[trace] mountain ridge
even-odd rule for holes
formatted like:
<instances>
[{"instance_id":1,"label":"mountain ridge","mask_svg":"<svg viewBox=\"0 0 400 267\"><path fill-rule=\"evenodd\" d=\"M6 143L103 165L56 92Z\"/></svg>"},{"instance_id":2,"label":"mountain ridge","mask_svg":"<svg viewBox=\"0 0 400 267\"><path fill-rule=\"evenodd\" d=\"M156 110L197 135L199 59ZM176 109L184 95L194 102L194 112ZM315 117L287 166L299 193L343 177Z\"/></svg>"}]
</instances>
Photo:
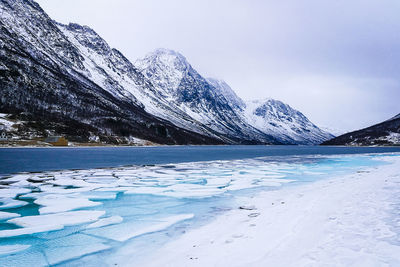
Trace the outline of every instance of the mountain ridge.
<instances>
[{"instance_id":1,"label":"mountain ridge","mask_svg":"<svg viewBox=\"0 0 400 267\"><path fill-rule=\"evenodd\" d=\"M328 137L316 134L314 139L310 138L302 140L294 138L292 134L285 136L280 132L266 131L262 128L256 127L244 112L246 104L224 81L201 76L179 52L167 49L159 49L132 63L118 50L109 46L106 41L91 28L74 23L62 24L52 20L33 0L0 0L1 17L0 24L0 73L2 90L1 94L0 111L17 115L26 120L36 122L20 129L36 132L32 135L65 134L72 140L77 139L88 140L96 137L105 142L123 142L136 137L159 143L178 144L315 144ZM298 129L305 133L309 129Z\"/></svg>"},{"instance_id":2,"label":"mountain ridge","mask_svg":"<svg viewBox=\"0 0 400 267\"><path fill-rule=\"evenodd\" d=\"M0 72L0 83L1 89L0 108L2 112L14 114L29 122L15 131L28 132L29 137L44 136L54 133L66 135L73 141L87 141L91 135L98 135L102 141L109 143L119 143L132 136L149 140L157 143L178 144L192 143L196 144L209 143L219 144L223 141L178 128L169 122L161 120L150 115L129 98L118 99L85 76L84 58L79 51L58 28L36 3L30 0L20 0L12 1L0 0L1 13L0 28L0 61L5 68Z\"/></svg>"},{"instance_id":3,"label":"mountain ridge","mask_svg":"<svg viewBox=\"0 0 400 267\"><path fill-rule=\"evenodd\" d=\"M366 128L344 134L330 140L324 142L322 145L337 145L360 146L367 146L382 145L389 146L393 145L397 146L400 145L400 113L390 119Z\"/></svg>"}]
</instances>

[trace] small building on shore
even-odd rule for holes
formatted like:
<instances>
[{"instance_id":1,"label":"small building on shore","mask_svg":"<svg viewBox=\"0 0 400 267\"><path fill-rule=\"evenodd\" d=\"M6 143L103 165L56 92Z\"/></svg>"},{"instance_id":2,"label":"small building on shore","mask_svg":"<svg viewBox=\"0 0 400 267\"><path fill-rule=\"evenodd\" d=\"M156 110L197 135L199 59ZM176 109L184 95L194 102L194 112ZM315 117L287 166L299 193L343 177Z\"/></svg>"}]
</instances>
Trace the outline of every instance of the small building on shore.
<instances>
[{"instance_id":1,"label":"small building on shore","mask_svg":"<svg viewBox=\"0 0 400 267\"><path fill-rule=\"evenodd\" d=\"M54 146L68 146L68 140L62 136L49 136L43 141L50 144Z\"/></svg>"},{"instance_id":2,"label":"small building on shore","mask_svg":"<svg viewBox=\"0 0 400 267\"><path fill-rule=\"evenodd\" d=\"M7 141L8 140L8 136L6 131L2 130L0 130L0 141Z\"/></svg>"},{"instance_id":3,"label":"small building on shore","mask_svg":"<svg viewBox=\"0 0 400 267\"><path fill-rule=\"evenodd\" d=\"M8 139L8 134L6 130L6 127L2 124L0 124L0 141L7 141Z\"/></svg>"}]
</instances>

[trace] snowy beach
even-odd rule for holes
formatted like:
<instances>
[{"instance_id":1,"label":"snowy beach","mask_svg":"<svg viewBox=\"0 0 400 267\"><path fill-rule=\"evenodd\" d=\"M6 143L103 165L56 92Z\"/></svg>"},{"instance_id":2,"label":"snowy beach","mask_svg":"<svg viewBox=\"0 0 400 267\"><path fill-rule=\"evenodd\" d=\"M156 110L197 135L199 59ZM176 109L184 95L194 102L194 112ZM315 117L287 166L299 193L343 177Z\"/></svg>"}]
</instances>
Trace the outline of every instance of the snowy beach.
<instances>
[{"instance_id":1,"label":"snowy beach","mask_svg":"<svg viewBox=\"0 0 400 267\"><path fill-rule=\"evenodd\" d=\"M395 266L399 264L398 220L396 216L398 206L400 153L377 153L373 154L272 156L229 160L216 160L95 169L25 172L1 176L0 205L0 266L160 266L319 266L323 265L342 266ZM205 148L196 148L199 152Z\"/></svg>"},{"instance_id":2,"label":"snowy beach","mask_svg":"<svg viewBox=\"0 0 400 267\"><path fill-rule=\"evenodd\" d=\"M253 198L241 198L237 209L224 214L208 225L189 232L177 240L167 245L142 266L400 266L400 221L399 217L400 205L400 157L384 159L392 164L362 170L340 178L334 178L294 187L290 187L277 191L263 192Z\"/></svg>"}]
</instances>

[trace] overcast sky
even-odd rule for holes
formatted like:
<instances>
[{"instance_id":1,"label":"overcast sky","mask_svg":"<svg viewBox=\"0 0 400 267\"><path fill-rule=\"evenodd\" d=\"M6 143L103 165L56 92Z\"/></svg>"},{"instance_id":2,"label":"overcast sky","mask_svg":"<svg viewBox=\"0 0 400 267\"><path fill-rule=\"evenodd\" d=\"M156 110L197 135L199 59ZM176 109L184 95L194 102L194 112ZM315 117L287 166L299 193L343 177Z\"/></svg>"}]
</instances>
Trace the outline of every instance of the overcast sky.
<instances>
[{"instance_id":1,"label":"overcast sky","mask_svg":"<svg viewBox=\"0 0 400 267\"><path fill-rule=\"evenodd\" d=\"M316 124L344 131L358 129L387 119L400 112L400 0L334 0L287 0L283 1L267 0L84 0L37 0L44 10L54 19L63 23L74 22L90 26L112 46L118 49L132 61L159 47L172 49L182 53L200 74L223 79L244 99L257 99L269 97L281 100L300 110Z\"/></svg>"}]
</instances>

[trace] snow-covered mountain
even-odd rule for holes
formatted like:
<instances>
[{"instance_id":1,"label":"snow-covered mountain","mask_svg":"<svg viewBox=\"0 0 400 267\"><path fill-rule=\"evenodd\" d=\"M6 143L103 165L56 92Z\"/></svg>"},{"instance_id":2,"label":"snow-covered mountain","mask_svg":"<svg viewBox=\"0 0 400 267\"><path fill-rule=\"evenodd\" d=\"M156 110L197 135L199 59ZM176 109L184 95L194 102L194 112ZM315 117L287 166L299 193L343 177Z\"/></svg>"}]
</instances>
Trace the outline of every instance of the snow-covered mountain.
<instances>
[{"instance_id":1,"label":"snow-covered mountain","mask_svg":"<svg viewBox=\"0 0 400 267\"><path fill-rule=\"evenodd\" d=\"M94 136L107 143L115 143L124 142L134 137L159 143L176 144L201 144L208 143L215 144L224 143L220 138L214 138L178 127L172 123L157 117L146 111L136 95L136 91L155 91L152 85L118 51L111 49L89 28L71 24L68 30L53 21L40 7L37 3L31 0L0 0L0 112L15 115L17 120L29 121L29 128L38 136L45 136L49 134L61 134L67 136L69 140L85 142ZM118 83L117 72L133 77L132 85ZM75 40L72 33L82 37ZM90 59L95 56L98 61Z\"/></svg>"},{"instance_id":2,"label":"snow-covered mountain","mask_svg":"<svg viewBox=\"0 0 400 267\"><path fill-rule=\"evenodd\" d=\"M270 141L271 137L281 144L317 144L334 137L330 134L323 131L313 124L302 114L279 101L272 100L251 102L245 103L232 89L226 82L212 78L205 79L189 64L185 57L175 51L164 49L159 49L149 54L143 59L134 63L137 67L154 85L175 109L180 109L193 118L218 132L237 137ZM264 140L265 135L269 138Z\"/></svg>"},{"instance_id":3,"label":"snow-covered mountain","mask_svg":"<svg viewBox=\"0 0 400 267\"><path fill-rule=\"evenodd\" d=\"M133 100L151 114L155 116L171 122L176 126L221 140L228 143L273 143L274 140L266 138L262 132L255 136L242 134L236 129L228 131L225 125L217 130L218 121L223 121L217 119L211 122L195 116L199 114L210 116L210 112L201 112L191 113L193 110L182 105L184 96L193 101L207 99L206 92L201 92L203 80L194 86L195 82L191 80L186 83L194 87L193 92L198 95L188 95L178 94L177 89L185 77L185 70L192 68L183 56L171 50L161 49L154 52L134 66L118 51L111 48L101 37L88 27L75 24L64 25L58 24L59 28L75 46L79 49L85 60L88 72L86 76L94 82L115 96L121 98L125 98ZM148 75L152 69L154 71L153 76ZM144 71L146 62L149 67ZM204 107L206 101L200 102ZM209 99L216 99L213 95ZM193 75L195 70L191 69ZM209 85L205 81L205 86Z\"/></svg>"},{"instance_id":4,"label":"snow-covered mountain","mask_svg":"<svg viewBox=\"0 0 400 267\"><path fill-rule=\"evenodd\" d=\"M275 136L279 136L280 140L286 143L301 144L317 144L334 137L334 136L322 130L312 123L303 114L280 101L272 99L261 100L246 102L246 106L244 112L245 116L250 124L264 132Z\"/></svg>"},{"instance_id":5,"label":"snow-covered mountain","mask_svg":"<svg viewBox=\"0 0 400 267\"><path fill-rule=\"evenodd\" d=\"M228 97L218 88L214 86L205 78L198 73L180 53L166 49L158 49L145 57L135 62L135 64L145 77L156 87L158 91L174 110L180 110L202 124L216 132L225 136L234 142L240 141L246 143L280 143L278 141L248 124L232 107Z\"/></svg>"},{"instance_id":6,"label":"snow-covered mountain","mask_svg":"<svg viewBox=\"0 0 400 267\"><path fill-rule=\"evenodd\" d=\"M324 145L342 145L365 146L379 145L400 146L400 113L390 119L378 124L371 126L367 128L356 131L350 132L327 141L322 144Z\"/></svg>"},{"instance_id":7,"label":"snow-covered mountain","mask_svg":"<svg viewBox=\"0 0 400 267\"><path fill-rule=\"evenodd\" d=\"M242 118L245 121L253 127L263 132L272 136L284 144L302 144L306 145L317 144L335 137L333 135L326 131L319 128L310 121L303 114L280 101L272 99L245 101L238 97L231 87L223 81L215 79L208 79L208 81L216 87L217 91L227 99L232 107Z\"/></svg>"},{"instance_id":8,"label":"snow-covered mountain","mask_svg":"<svg viewBox=\"0 0 400 267\"><path fill-rule=\"evenodd\" d=\"M239 144L317 144L329 138L329 134L324 133L298 112L278 101L269 101L262 103L244 103L224 81L203 77L191 66L184 56L172 50L158 49L133 64L117 50L111 47L91 28L72 23L67 25L60 24L50 19L37 3L31 0L0 0L0 73L1 79L0 112L22 116L24 120L35 121L34 125L43 135L54 133L66 135L71 139L87 140L96 136L106 142L137 137L159 143L198 144L214 144L218 143Z\"/></svg>"},{"instance_id":9,"label":"snow-covered mountain","mask_svg":"<svg viewBox=\"0 0 400 267\"><path fill-rule=\"evenodd\" d=\"M95 83L118 98L131 100L142 107L149 113L159 118L170 121L179 127L183 127L192 131L202 134L206 133L210 136L216 136L210 130L192 119L185 113L177 109L173 109L169 104L168 100L162 94L162 92L156 90L151 82L128 60L117 50L112 48L93 30L86 26L81 26L77 24L68 24L70 25L57 24L59 28L67 37L79 50L84 57L87 71L86 76Z\"/></svg>"}]
</instances>

